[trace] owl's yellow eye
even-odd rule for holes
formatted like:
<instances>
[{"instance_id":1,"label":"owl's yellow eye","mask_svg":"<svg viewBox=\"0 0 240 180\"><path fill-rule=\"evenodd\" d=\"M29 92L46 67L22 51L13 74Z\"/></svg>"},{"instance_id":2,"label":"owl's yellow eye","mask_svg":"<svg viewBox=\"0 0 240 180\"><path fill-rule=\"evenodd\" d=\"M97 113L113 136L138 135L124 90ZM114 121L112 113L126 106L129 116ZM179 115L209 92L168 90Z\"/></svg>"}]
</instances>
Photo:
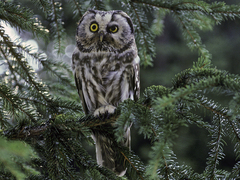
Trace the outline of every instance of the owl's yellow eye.
<instances>
[{"instance_id":1,"label":"owl's yellow eye","mask_svg":"<svg viewBox=\"0 0 240 180\"><path fill-rule=\"evenodd\" d=\"M98 31L98 24L96 23L92 23L90 26L90 31L94 32Z\"/></svg>"},{"instance_id":2,"label":"owl's yellow eye","mask_svg":"<svg viewBox=\"0 0 240 180\"><path fill-rule=\"evenodd\" d=\"M118 30L118 26L116 25L114 25L110 27L109 30L111 33L116 33Z\"/></svg>"}]
</instances>

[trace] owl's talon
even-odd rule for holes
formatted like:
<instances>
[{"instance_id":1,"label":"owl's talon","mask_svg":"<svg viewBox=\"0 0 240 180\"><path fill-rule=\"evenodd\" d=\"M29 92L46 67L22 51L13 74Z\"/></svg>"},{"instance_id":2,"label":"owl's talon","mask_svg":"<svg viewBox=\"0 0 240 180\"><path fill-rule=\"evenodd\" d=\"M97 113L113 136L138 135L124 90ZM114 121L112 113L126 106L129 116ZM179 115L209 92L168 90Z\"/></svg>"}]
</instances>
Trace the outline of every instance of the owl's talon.
<instances>
[{"instance_id":1,"label":"owl's talon","mask_svg":"<svg viewBox=\"0 0 240 180\"><path fill-rule=\"evenodd\" d=\"M97 116L97 117L101 122L104 118L103 115L99 113Z\"/></svg>"},{"instance_id":2,"label":"owl's talon","mask_svg":"<svg viewBox=\"0 0 240 180\"><path fill-rule=\"evenodd\" d=\"M108 112L107 114L107 118L105 119L109 119L110 115L111 116Z\"/></svg>"},{"instance_id":3,"label":"owl's talon","mask_svg":"<svg viewBox=\"0 0 240 180\"><path fill-rule=\"evenodd\" d=\"M107 115L107 116L111 114L114 114L116 107L115 107L111 105L105 105L107 106L102 106L94 111L94 115L95 117L105 115L103 116Z\"/></svg>"}]
</instances>

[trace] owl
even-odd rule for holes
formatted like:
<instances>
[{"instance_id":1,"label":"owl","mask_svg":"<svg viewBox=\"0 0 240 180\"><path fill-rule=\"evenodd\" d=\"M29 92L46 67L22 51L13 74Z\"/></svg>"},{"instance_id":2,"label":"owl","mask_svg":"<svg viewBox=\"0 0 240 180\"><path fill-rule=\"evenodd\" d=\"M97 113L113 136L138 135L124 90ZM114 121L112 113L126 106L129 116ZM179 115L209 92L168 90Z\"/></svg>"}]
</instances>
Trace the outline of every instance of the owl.
<instances>
[{"instance_id":1,"label":"owl","mask_svg":"<svg viewBox=\"0 0 240 180\"><path fill-rule=\"evenodd\" d=\"M88 10L79 21L76 34L76 42L77 46L74 51L72 57L72 67L76 85L82 104L85 114L91 114L97 117L104 114L113 114L119 103L127 99L131 99L136 101L139 97L140 92L139 67L139 60L137 48L135 43L133 23L128 15L124 12L119 10L107 11ZM101 166L107 167L113 171L119 176L125 175L126 169L123 162L119 160L119 154L115 151L116 147L112 139L103 133L99 132L93 132L93 137L95 141L97 163ZM120 144L130 149L130 127L126 127L125 130L124 141Z\"/></svg>"}]
</instances>

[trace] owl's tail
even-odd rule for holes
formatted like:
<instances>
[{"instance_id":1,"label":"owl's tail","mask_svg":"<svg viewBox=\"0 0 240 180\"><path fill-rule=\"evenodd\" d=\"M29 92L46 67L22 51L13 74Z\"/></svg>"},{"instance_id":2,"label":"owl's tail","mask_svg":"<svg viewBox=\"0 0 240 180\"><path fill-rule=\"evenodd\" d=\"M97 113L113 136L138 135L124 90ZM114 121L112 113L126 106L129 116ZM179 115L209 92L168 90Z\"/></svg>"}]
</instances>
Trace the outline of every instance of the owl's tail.
<instances>
[{"instance_id":1,"label":"owl's tail","mask_svg":"<svg viewBox=\"0 0 240 180\"><path fill-rule=\"evenodd\" d=\"M104 133L98 132L94 132L93 137L95 141L96 145L96 153L97 163L101 166L107 167L108 168L114 172L119 176L123 176L126 172L126 170L127 170L125 166L123 157L118 148L117 147L116 141L111 137L107 137ZM121 145L129 148L130 150L130 143L131 139L130 132L130 127L127 127L124 136L124 142L121 142Z\"/></svg>"}]
</instances>

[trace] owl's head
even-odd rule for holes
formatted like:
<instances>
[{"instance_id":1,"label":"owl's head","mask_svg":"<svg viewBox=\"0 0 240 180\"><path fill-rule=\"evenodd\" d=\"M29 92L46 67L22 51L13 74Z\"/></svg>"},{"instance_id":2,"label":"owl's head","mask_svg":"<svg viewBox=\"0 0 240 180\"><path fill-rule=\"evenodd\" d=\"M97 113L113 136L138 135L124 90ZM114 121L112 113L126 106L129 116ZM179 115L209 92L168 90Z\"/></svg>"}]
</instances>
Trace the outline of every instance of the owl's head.
<instances>
[{"instance_id":1,"label":"owl's head","mask_svg":"<svg viewBox=\"0 0 240 180\"><path fill-rule=\"evenodd\" d=\"M81 19L77 28L76 39L78 48L82 52L116 52L120 53L130 48L135 45L134 30L132 22L129 16L124 12L119 10L113 11L104 11L90 10L85 13Z\"/></svg>"}]
</instances>

